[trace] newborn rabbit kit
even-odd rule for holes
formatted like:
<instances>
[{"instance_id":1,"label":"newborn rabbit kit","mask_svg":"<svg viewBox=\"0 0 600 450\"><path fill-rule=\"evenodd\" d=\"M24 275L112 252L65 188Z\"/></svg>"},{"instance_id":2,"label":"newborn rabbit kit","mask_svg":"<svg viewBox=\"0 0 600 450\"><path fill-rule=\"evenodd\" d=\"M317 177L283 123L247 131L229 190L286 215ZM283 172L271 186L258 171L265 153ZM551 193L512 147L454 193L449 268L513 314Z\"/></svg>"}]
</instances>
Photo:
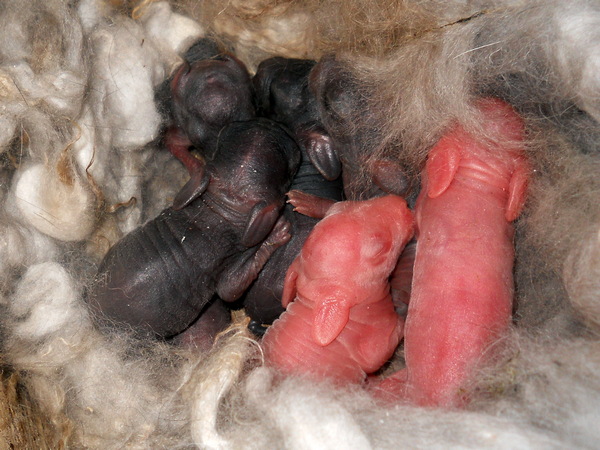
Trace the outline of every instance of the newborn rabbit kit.
<instances>
[{"instance_id":1,"label":"newborn rabbit kit","mask_svg":"<svg viewBox=\"0 0 600 450\"><path fill-rule=\"evenodd\" d=\"M2 281L3 445L25 448L422 448L434 446L481 448L594 447L600 438L596 424L600 415L600 202L600 5L595 1L513 0L388 2L377 0L228 1L6 0L0 7L0 183L0 277ZM285 192L298 181L298 167L310 163L311 174L338 184L323 210L336 200L365 201L391 194L405 198L415 215L438 199L423 200L424 193L445 171L423 178L456 129L493 156L457 170L477 180L481 165L500 157L501 148L520 152L526 176L495 185L494 202L468 206L483 212L502 195L516 200L507 206L513 267L500 263L511 278L501 331L490 334L453 392L460 401L427 403L405 393L403 374L418 363L416 341L437 342L445 319L424 320L410 303L411 285L399 268L386 284L402 324L405 319L406 359L402 340L388 363L363 381L342 383L301 373L281 373L263 350L261 325L250 332L243 290L257 277L263 292L286 272L268 261L294 239ZM198 267L188 260L173 273L193 273L203 302L186 316L183 336L179 325L153 335L104 312L89 300L103 287L97 273L108 250L165 211L192 218L200 234ZM186 85L201 63L210 60L237 73L253 97L240 88L241 107L215 100L201 126L181 112ZM300 83L317 101L296 113L293 94L279 96L274 80L267 99L256 100L266 81L251 83L261 63L275 57L311 61ZM502 134L481 119L481 98L505 103L522 123L522 135ZM288 155L271 180L268 174L275 157L253 147L255 125L240 126L245 137L236 143L230 123L261 123L274 154ZM172 293L145 289L156 280L136 276L144 288L134 292L136 305L161 304L157 310L143 310L158 321L171 314L162 299ZM206 250L205 236L216 236L236 250L219 263L225 244L217 252ZM143 250L155 234L144 234L130 257L139 262L147 258ZM268 111L267 102L289 101L287 119ZM480 252L487 243L466 233L461 246ZM222 161L219 144L236 149L233 166ZM431 269L419 262L419 231L415 263L425 284ZM227 77L208 75L206 81L227 91ZM429 230L416 219L416 226L443 237L443 224ZM223 210L234 227L213 218ZM255 296L256 309L274 306ZM452 310L451 323L462 322L461 314ZM263 264L274 277L259 278ZM450 326L444 339L461 336ZM250 185L239 189L232 184L238 178ZM468 266L459 276L470 282ZM183 231L177 245L188 245ZM293 262L289 255L273 261ZM455 167L449 155L444 167Z\"/></svg>"}]
</instances>

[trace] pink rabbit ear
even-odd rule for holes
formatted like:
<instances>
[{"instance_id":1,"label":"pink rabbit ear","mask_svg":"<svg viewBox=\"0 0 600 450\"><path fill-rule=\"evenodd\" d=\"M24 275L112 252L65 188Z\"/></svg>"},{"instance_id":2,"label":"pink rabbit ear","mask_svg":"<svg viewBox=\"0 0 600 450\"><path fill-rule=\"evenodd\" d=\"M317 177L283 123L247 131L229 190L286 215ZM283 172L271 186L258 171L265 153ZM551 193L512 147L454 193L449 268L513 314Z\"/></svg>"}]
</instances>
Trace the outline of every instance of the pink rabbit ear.
<instances>
[{"instance_id":1,"label":"pink rabbit ear","mask_svg":"<svg viewBox=\"0 0 600 450\"><path fill-rule=\"evenodd\" d=\"M350 311L350 307L349 302L337 298L326 300L315 307L315 313L312 334L313 339L321 346L327 346L337 338L349 321Z\"/></svg>"},{"instance_id":2,"label":"pink rabbit ear","mask_svg":"<svg viewBox=\"0 0 600 450\"><path fill-rule=\"evenodd\" d=\"M426 164L426 169L428 188L427 194L431 198L435 198L444 193L451 183L457 171L461 157L460 151L456 143L451 140L441 140L430 152Z\"/></svg>"},{"instance_id":3,"label":"pink rabbit ear","mask_svg":"<svg viewBox=\"0 0 600 450\"><path fill-rule=\"evenodd\" d=\"M529 174L529 166L523 161L517 161L518 165L511 178L508 190L508 198L506 208L505 217L507 221L511 222L519 216L522 210L526 200L526 193Z\"/></svg>"}]
</instances>

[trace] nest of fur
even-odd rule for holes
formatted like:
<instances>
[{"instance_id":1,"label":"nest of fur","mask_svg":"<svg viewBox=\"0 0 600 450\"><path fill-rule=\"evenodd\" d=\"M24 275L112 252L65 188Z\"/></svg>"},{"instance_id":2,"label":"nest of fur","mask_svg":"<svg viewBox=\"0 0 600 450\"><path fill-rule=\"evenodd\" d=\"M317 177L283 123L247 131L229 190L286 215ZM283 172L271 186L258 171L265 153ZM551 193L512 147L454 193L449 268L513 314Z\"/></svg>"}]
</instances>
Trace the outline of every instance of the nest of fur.
<instances>
[{"instance_id":1,"label":"nest of fur","mask_svg":"<svg viewBox=\"0 0 600 450\"><path fill-rule=\"evenodd\" d=\"M594 447L599 440L600 400L600 199L600 7L597 1L519 0L440 1L330 0L129 1L109 0L5 0L0 6L0 301L2 308L2 408L0 412L2 447L74 448L428 448L433 446L508 448ZM427 151L453 120L476 130L469 105L474 96L492 94L510 101L527 121L528 151L535 170L525 212L517 224L515 323L493 364L482 368L467 389L473 399L467 410L453 411L378 405L362 389L339 389L293 377L278 382L262 363L259 344L247 333L243 317L219 336L211 352L176 349L162 343L140 344L119 333L109 337L96 330L82 298L108 246L168 206L186 179L185 169L157 143L164 122L154 100L154 90L180 62L182 53L199 37L211 34L228 46L253 70L262 59L275 55L316 59L331 52L344 62L364 95L368 113L357 111L356 126L375 138L363 144L368 154L396 157L416 181Z\"/></svg>"}]
</instances>

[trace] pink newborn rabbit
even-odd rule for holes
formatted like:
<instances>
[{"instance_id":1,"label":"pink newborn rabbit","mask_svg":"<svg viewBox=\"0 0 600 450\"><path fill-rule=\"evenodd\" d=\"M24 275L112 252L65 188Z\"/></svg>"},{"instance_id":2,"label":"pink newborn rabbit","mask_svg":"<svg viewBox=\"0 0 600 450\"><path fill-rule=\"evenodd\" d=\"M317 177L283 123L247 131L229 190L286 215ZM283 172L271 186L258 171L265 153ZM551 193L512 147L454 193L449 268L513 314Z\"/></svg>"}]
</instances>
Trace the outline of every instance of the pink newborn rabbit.
<instances>
[{"instance_id":1,"label":"pink newborn rabbit","mask_svg":"<svg viewBox=\"0 0 600 450\"><path fill-rule=\"evenodd\" d=\"M495 142L486 144L458 125L451 129L430 152L422 178L423 184L415 209L417 243L411 295L407 314L404 340L406 368L376 385L376 389L404 398L419 405L460 406L465 400L461 392L489 347L506 332L511 320L513 293L513 221L518 217L524 204L529 167L524 155L524 128L522 120L509 105L498 99L482 99L476 105L480 113L482 128Z\"/></svg>"},{"instance_id":2,"label":"pink newborn rabbit","mask_svg":"<svg viewBox=\"0 0 600 450\"><path fill-rule=\"evenodd\" d=\"M389 279L403 248L413 235L413 217L403 198L392 195L367 200L338 202L329 209L324 219L317 224L306 241L300 255L294 260L286 275L282 303L287 309L268 330L263 339L266 363L288 374L308 374L318 379L331 378L340 384L363 381L367 375L379 369L392 355L402 337L403 321L396 313L391 297Z\"/></svg>"}]
</instances>

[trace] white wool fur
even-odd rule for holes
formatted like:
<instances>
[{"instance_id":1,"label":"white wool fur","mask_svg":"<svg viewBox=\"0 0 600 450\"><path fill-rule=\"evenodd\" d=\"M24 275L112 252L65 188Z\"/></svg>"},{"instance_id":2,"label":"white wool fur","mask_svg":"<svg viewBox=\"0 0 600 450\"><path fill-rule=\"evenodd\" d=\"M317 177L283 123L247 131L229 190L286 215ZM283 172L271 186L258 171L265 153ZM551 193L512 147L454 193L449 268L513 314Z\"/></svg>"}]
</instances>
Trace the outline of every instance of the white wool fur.
<instances>
[{"instance_id":1,"label":"white wool fur","mask_svg":"<svg viewBox=\"0 0 600 450\"><path fill-rule=\"evenodd\" d=\"M26 320L20 323L15 329L16 336L35 341L41 337L59 332L64 335L72 335L74 330L69 326L78 328L85 327L85 316L77 300L78 294L64 269L58 264L50 262L31 266L20 281L11 302L11 313L18 317L28 316ZM36 292L37 296L31 296L31 292Z\"/></svg>"},{"instance_id":2,"label":"white wool fur","mask_svg":"<svg viewBox=\"0 0 600 450\"><path fill-rule=\"evenodd\" d=\"M163 396L152 381L152 375L142 361L127 361L122 343L108 341L94 329L84 305L81 301L81 288L58 263L51 262L31 266L18 284L18 288L10 300L11 319L17 322L12 341L8 345L18 365L31 371L33 389L38 390L41 395L40 401L48 401L48 408L69 408L72 420L77 420L85 429L80 442L87 447L100 448L106 442L141 443L145 438L145 433L154 433L160 426L160 420L175 420L170 409L169 398L173 393ZM76 397L69 398L68 386L76 387ZM108 440L104 440L107 435L113 436Z\"/></svg>"},{"instance_id":3,"label":"white wool fur","mask_svg":"<svg viewBox=\"0 0 600 450\"><path fill-rule=\"evenodd\" d=\"M111 134L110 144L118 148L131 149L140 147L156 137L161 120L153 100L153 87L165 78L165 70L161 63L160 56L151 41L146 42L143 28L131 19L117 17L113 23L100 26L91 35L93 49L96 56L93 62L94 79L92 105L96 108L97 120L104 119L105 131Z\"/></svg>"},{"instance_id":4,"label":"white wool fur","mask_svg":"<svg viewBox=\"0 0 600 450\"><path fill-rule=\"evenodd\" d=\"M3 363L22 374L23 386L72 448L324 448L593 448L600 440L600 230L600 59L600 6L592 0L561 1L399 2L397 8L382 0L280 2L273 0L194 2L143 1L127 15L106 1L6 0L0 8L0 300L2 309ZM105 334L95 327L83 298L101 257L118 238L166 208L187 178L185 168L157 143L163 123L154 99L154 89L167 78L194 40L211 32L230 44L251 68L268 56L314 57L338 49L373 109L357 112L356 128L376 128L377 141L364 144L370 152L397 156L415 178L430 146L452 120L460 120L470 129L478 129L468 104L480 92L504 96L525 116L528 132L528 152L535 170L524 215L517 225L516 250L517 320L492 365L482 368L467 389L474 399L466 410L441 410L377 403L362 387L340 388L295 377L282 378L263 364L259 345L240 320L220 336L208 355L159 343L139 343L123 333Z\"/></svg>"},{"instance_id":5,"label":"white wool fur","mask_svg":"<svg viewBox=\"0 0 600 450\"><path fill-rule=\"evenodd\" d=\"M599 8L597 2L587 1L589 2L575 5L566 3L562 8L558 8L553 19L558 29L558 39L556 43L556 58L563 78L567 83L571 83L578 102L584 110L590 113L596 120L600 120L600 18L598 14Z\"/></svg>"},{"instance_id":6,"label":"white wool fur","mask_svg":"<svg viewBox=\"0 0 600 450\"><path fill-rule=\"evenodd\" d=\"M111 204L128 202L132 198L137 200L124 219L121 228L123 232L131 231L140 220L141 210L141 186L144 180L143 167L147 152L142 147L158 135L161 118L154 102L153 90L166 76L159 53L150 40L146 42L144 31L140 24L124 17L116 17L115 22L99 24L91 34L92 47L97 56L92 63L92 70L95 75L91 82L90 104L93 115L96 138L95 156L89 171L104 189L107 201ZM118 165L112 166L106 162L113 159L119 161Z\"/></svg>"},{"instance_id":7,"label":"white wool fur","mask_svg":"<svg viewBox=\"0 0 600 450\"><path fill-rule=\"evenodd\" d=\"M598 293L600 289L600 226L596 226L591 229L588 236L585 237L580 244L575 247L568 256L565 262L564 275L566 282L565 288L575 303L585 319L594 322L597 326L600 325L598 317L600 317L600 301L598 298Z\"/></svg>"},{"instance_id":8,"label":"white wool fur","mask_svg":"<svg viewBox=\"0 0 600 450\"><path fill-rule=\"evenodd\" d=\"M80 18L82 27L87 34L104 19L111 14L111 8L109 4L101 0L82 0L78 3L77 10L77 14Z\"/></svg>"},{"instance_id":9,"label":"white wool fur","mask_svg":"<svg viewBox=\"0 0 600 450\"><path fill-rule=\"evenodd\" d=\"M282 434L283 442L286 447L302 449L325 448L353 448L370 449L371 445L365 434L347 409L338 401L329 397L327 402L323 402L321 393L312 389L304 390L294 383L285 383L281 389L271 391L273 373L267 369L259 368L249 377L246 388L247 394L252 402L254 407L263 409L269 420L276 424ZM261 405L266 397L271 400L265 405Z\"/></svg>"},{"instance_id":10,"label":"white wool fur","mask_svg":"<svg viewBox=\"0 0 600 450\"><path fill-rule=\"evenodd\" d=\"M181 61L180 55L186 50L199 38L205 35L203 27L197 22L188 17L173 12L169 4L165 2L151 3L140 11L140 19L144 26L147 36L152 39L155 44L162 49L162 53L166 54L171 53L169 58L171 65L178 65Z\"/></svg>"},{"instance_id":11,"label":"white wool fur","mask_svg":"<svg viewBox=\"0 0 600 450\"><path fill-rule=\"evenodd\" d=\"M242 328L214 355L196 368L194 375L193 389L190 397L191 411L190 419L192 439L198 447L217 450L229 448L229 443L226 438L220 435L217 429L217 423L220 403L239 377L253 341L249 336L248 332L243 329L247 322L242 324Z\"/></svg>"},{"instance_id":12,"label":"white wool fur","mask_svg":"<svg viewBox=\"0 0 600 450\"><path fill-rule=\"evenodd\" d=\"M20 224L12 218L4 216L0 224L0 284L7 285L11 285L14 281L15 272L31 265L47 261L52 261L59 257L59 248L55 241L46 235L41 233L34 228L29 228Z\"/></svg>"},{"instance_id":13,"label":"white wool fur","mask_svg":"<svg viewBox=\"0 0 600 450\"><path fill-rule=\"evenodd\" d=\"M23 218L40 231L50 236L63 241L76 241L84 239L90 234L95 223L95 217L90 212L94 200L92 194L79 179L75 179L68 183L61 181L56 173L50 170L42 164L37 164L21 170L18 177L15 177L14 195L16 204Z\"/></svg>"},{"instance_id":14,"label":"white wool fur","mask_svg":"<svg viewBox=\"0 0 600 450\"><path fill-rule=\"evenodd\" d=\"M310 56L310 50L313 45L315 18L311 13L311 1L295 4L291 2L275 2L271 0L257 0L249 1L239 0L227 2L220 2L185 0L178 0L191 14L208 21L210 30L231 46L237 57L245 63L251 72L255 70L261 60L273 55L283 55L296 58L305 58Z\"/></svg>"}]
</instances>

